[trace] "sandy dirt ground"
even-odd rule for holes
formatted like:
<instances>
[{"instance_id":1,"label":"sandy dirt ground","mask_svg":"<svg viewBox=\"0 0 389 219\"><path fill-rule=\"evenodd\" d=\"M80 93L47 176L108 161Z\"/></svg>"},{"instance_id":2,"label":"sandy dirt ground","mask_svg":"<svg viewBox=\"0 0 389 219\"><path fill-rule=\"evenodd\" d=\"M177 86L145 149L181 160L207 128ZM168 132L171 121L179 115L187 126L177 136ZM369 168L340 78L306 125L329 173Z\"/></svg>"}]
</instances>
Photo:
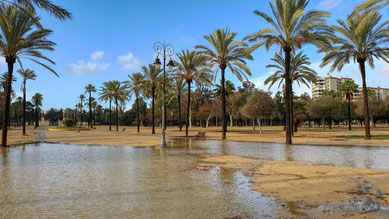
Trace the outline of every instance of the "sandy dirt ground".
<instances>
[{"instance_id":1,"label":"sandy dirt ground","mask_svg":"<svg viewBox=\"0 0 389 219\"><path fill-rule=\"evenodd\" d=\"M362 218L389 217L389 211L384 212L372 212L364 214L359 214L350 201L352 197L359 201L369 199L383 206L389 207L389 170L374 170L347 168L330 166L316 165L307 162L287 161L270 161L246 158L228 155L201 155L197 167L200 170L209 170L216 166L223 168L241 171L252 178L252 189L280 201L289 211L293 205L306 206L297 210L293 207L291 212L275 212L278 216L285 217L307 216L307 217L330 218L344 217L355 218ZM324 208L316 209L319 206L334 206L333 210ZM337 210L338 206L348 210ZM376 189L382 194L378 197Z\"/></svg>"},{"instance_id":2,"label":"sandy dirt ground","mask_svg":"<svg viewBox=\"0 0 389 219\"><path fill-rule=\"evenodd\" d=\"M44 127L48 142L88 145L130 146L138 147L141 146L155 146L160 144L160 137L161 129L157 126L155 135L151 134L151 127L141 127L141 131L137 134L136 127L119 127L119 131L108 131L108 126L99 126L92 130L79 132L73 131L48 131L47 129L52 127ZM345 128L340 128L336 127L331 130L319 128L300 128L299 132L295 133L293 140L293 144L312 145L349 145L372 146L389 146L389 140L372 140L368 141L361 139L348 139L344 136L361 135L365 134L363 128L356 128L352 131L349 131ZM258 130L253 132L251 127L234 127L228 129L227 137L227 141L255 142L272 143L285 143L285 134L282 127L263 127L261 135ZM21 127L13 128L12 126L8 139L10 145L30 143L35 141L41 128L35 130L31 127L28 127L27 136L22 136L21 131ZM206 132L206 139L217 140L221 140L221 127L211 127L207 128L193 127L189 132L189 136L193 136L200 132ZM180 137L185 136L185 131L180 132L177 127L168 127L166 133L168 138ZM385 126L372 129L372 135L389 135L389 127ZM117 130L113 126L111 130Z\"/></svg>"}]
</instances>

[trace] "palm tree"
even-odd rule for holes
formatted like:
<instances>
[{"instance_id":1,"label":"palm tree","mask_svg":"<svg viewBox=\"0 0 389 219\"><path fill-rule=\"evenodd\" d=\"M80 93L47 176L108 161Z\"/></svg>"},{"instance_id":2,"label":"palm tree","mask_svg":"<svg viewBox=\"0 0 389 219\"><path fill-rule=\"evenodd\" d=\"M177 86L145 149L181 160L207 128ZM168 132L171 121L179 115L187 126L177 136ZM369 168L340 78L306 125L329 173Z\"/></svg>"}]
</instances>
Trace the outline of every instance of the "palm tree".
<instances>
[{"instance_id":1,"label":"palm tree","mask_svg":"<svg viewBox=\"0 0 389 219\"><path fill-rule=\"evenodd\" d=\"M88 103L89 107L89 125L92 130L92 93L95 92L96 92L96 88L92 84L88 84L85 88L85 94L89 94L89 105Z\"/></svg>"},{"instance_id":2,"label":"palm tree","mask_svg":"<svg viewBox=\"0 0 389 219\"><path fill-rule=\"evenodd\" d=\"M200 53L194 50L190 51L191 50L185 50L187 51L182 50L181 53L178 53L177 56L180 60L174 64L177 66L176 72L178 77L183 78L187 84L188 94L186 120L186 136L188 136L188 128L190 111L191 95L191 82L199 80L209 80L208 69L205 68L206 61L206 57Z\"/></svg>"},{"instance_id":3,"label":"palm tree","mask_svg":"<svg viewBox=\"0 0 389 219\"><path fill-rule=\"evenodd\" d=\"M135 94L136 100L137 122L137 132L140 132L140 127L139 108L139 100L143 87L144 80L144 76L140 73L133 73L133 74L128 76L130 80L126 82L130 92L134 94ZM154 94L153 96L152 106L153 110L153 132L151 133L155 134L154 125Z\"/></svg>"},{"instance_id":4,"label":"palm tree","mask_svg":"<svg viewBox=\"0 0 389 219\"><path fill-rule=\"evenodd\" d=\"M380 23L382 16L376 11L368 11L364 12L355 12L351 15L348 16L346 22L339 20L338 21L339 26L331 26L337 33L332 35L331 39L334 45L327 48L325 56L321 65L322 67L332 63L330 71L336 70L341 71L345 64L348 64L351 58L359 64L362 80L364 108L365 126L365 139L367 140L371 139L369 119L369 114L368 97L366 83L366 73L365 64L368 63L371 68L374 68L374 59L382 59L388 63L389 63L389 47L386 46L389 40L388 22Z\"/></svg>"},{"instance_id":5,"label":"palm tree","mask_svg":"<svg viewBox=\"0 0 389 219\"><path fill-rule=\"evenodd\" d=\"M141 70L144 77L144 87L146 88L146 92L147 96L151 96L152 100L152 134L155 134L155 120L154 115L155 111L154 107L155 95L155 91L157 87L163 78L162 70L156 67L154 66L156 65L149 64L148 66L149 67L143 66ZM166 113L166 108L165 111Z\"/></svg>"},{"instance_id":6,"label":"palm tree","mask_svg":"<svg viewBox=\"0 0 389 219\"><path fill-rule=\"evenodd\" d=\"M52 31L45 29L34 29L34 24L40 19L37 17L31 17L26 11L31 10L27 8L23 9L12 5L3 4L0 5L0 26L1 30L0 35L0 54L4 57L8 67L8 74L7 78L12 78L14 65L17 59L20 65L21 63L20 58L26 58L46 68L57 75L55 71L40 60L45 60L50 63L55 64L54 62L42 54L41 51L53 51L55 43L46 39L46 37L50 35ZM5 93L5 103L3 120L2 139L1 146L6 146L7 142L7 135L8 131L7 127L8 123L8 113L9 115L12 86L11 80L7 80L7 89Z\"/></svg>"},{"instance_id":7,"label":"palm tree","mask_svg":"<svg viewBox=\"0 0 389 219\"><path fill-rule=\"evenodd\" d=\"M225 83L225 94L227 98L234 93L236 89L234 84L229 80L228 79ZM212 91L214 91L216 97L221 98L222 96L222 89L221 85L216 85L216 88Z\"/></svg>"},{"instance_id":8,"label":"palm tree","mask_svg":"<svg viewBox=\"0 0 389 219\"><path fill-rule=\"evenodd\" d=\"M83 102L85 98L85 95L81 94L79 97L80 101L79 105L80 109L80 113L79 120L80 126L82 126L82 122L83 110Z\"/></svg>"},{"instance_id":9,"label":"palm tree","mask_svg":"<svg viewBox=\"0 0 389 219\"><path fill-rule=\"evenodd\" d=\"M130 99L129 98L130 94L127 88L127 86L123 85L121 82L117 81L111 81L112 85L109 88L115 102L116 110L116 131L119 131L119 109L118 111L119 102L122 103L123 103Z\"/></svg>"},{"instance_id":10,"label":"palm tree","mask_svg":"<svg viewBox=\"0 0 389 219\"><path fill-rule=\"evenodd\" d=\"M100 89L99 96L100 101L109 102L109 131L113 130L112 129L112 107L111 105L114 98L112 91L113 82L111 81L107 82L104 82L102 87Z\"/></svg>"},{"instance_id":11,"label":"palm tree","mask_svg":"<svg viewBox=\"0 0 389 219\"><path fill-rule=\"evenodd\" d=\"M309 67L308 67L311 63L308 57L301 52L297 54L291 53L290 70L289 74L291 79L290 90L290 94L291 99L290 100L291 108L290 112L291 112L290 118L293 124L294 118L293 120L294 115L293 110L293 82L297 82L298 85L303 84L309 88L311 83L316 83L317 75L316 71ZM264 83L266 85L270 83L269 90L274 84L278 82L278 87L279 89L284 82L285 72L285 60L282 54L278 53L275 58L271 59L275 64L268 65L266 68L274 68L278 70L266 79Z\"/></svg>"},{"instance_id":12,"label":"palm tree","mask_svg":"<svg viewBox=\"0 0 389 219\"><path fill-rule=\"evenodd\" d=\"M368 0L359 5L356 9L357 12L363 11L374 10L378 10L388 5L389 5L389 0Z\"/></svg>"},{"instance_id":13,"label":"palm tree","mask_svg":"<svg viewBox=\"0 0 389 219\"><path fill-rule=\"evenodd\" d=\"M177 97L178 101L178 104L179 118L178 124L180 131L182 131L181 112L181 101L182 95L187 84L183 77L175 77L174 79L173 77L172 87L174 88L170 89L174 92L174 95L172 95L172 98Z\"/></svg>"},{"instance_id":14,"label":"palm tree","mask_svg":"<svg viewBox=\"0 0 389 219\"><path fill-rule=\"evenodd\" d=\"M286 144L292 144L292 127L290 115L291 115L291 94L290 89L291 83L290 70L291 52L302 47L305 44L312 44L320 48L329 45L327 36L332 30L327 26L326 17L327 19L331 14L321 11L308 11L306 10L309 0L274 0L274 4L269 2L274 18L262 12L256 10L254 13L264 19L271 27L265 27L258 32L249 35L245 38L254 44L253 49L263 46L268 50L275 45L279 46L284 53L285 57L285 91L286 125Z\"/></svg>"},{"instance_id":15,"label":"palm tree","mask_svg":"<svg viewBox=\"0 0 389 219\"><path fill-rule=\"evenodd\" d=\"M341 84L340 89L342 93L342 94L346 99L348 103L348 124L350 132L352 130L351 123L351 102L354 96L354 94L359 92L358 87L358 85L352 80L346 80Z\"/></svg>"},{"instance_id":16,"label":"palm tree","mask_svg":"<svg viewBox=\"0 0 389 219\"><path fill-rule=\"evenodd\" d=\"M60 20L71 19L72 17L71 13L66 10L63 8L54 4L49 0L2 0L2 2L13 4L13 5L19 7L21 10L25 10L25 8L32 10L31 12L27 10L26 9L26 13L28 13L31 15L35 14L35 9L34 5L41 9L46 11L53 15Z\"/></svg>"},{"instance_id":17,"label":"palm tree","mask_svg":"<svg viewBox=\"0 0 389 219\"><path fill-rule=\"evenodd\" d=\"M34 126L35 130L38 126L39 128L39 115L40 107L41 107L43 102L43 98L42 94L38 93L36 93L32 98L32 102L35 107L35 128Z\"/></svg>"},{"instance_id":18,"label":"palm tree","mask_svg":"<svg viewBox=\"0 0 389 219\"><path fill-rule=\"evenodd\" d=\"M35 80L37 76L34 71L33 71L29 69L23 70L21 69L17 71L21 76L23 79L23 132L22 130L23 135L26 135L26 84L27 80Z\"/></svg>"},{"instance_id":19,"label":"palm tree","mask_svg":"<svg viewBox=\"0 0 389 219\"><path fill-rule=\"evenodd\" d=\"M234 40L238 33L233 33L228 29L218 29L209 36L204 36L205 39L211 44L212 48L209 48L205 46L196 46L196 48L201 50L204 55L208 58L208 63L212 68L216 68L214 77L215 79L220 68L221 73L221 77L222 99L222 139L226 139L226 133L227 129L226 122L226 105L225 82L225 71L227 68L241 81L243 81L243 78L247 80L246 74L251 77L251 73L248 67L247 67L245 59L252 60L251 51L246 43L235 41Z\"/></svg>"}]
</instances>

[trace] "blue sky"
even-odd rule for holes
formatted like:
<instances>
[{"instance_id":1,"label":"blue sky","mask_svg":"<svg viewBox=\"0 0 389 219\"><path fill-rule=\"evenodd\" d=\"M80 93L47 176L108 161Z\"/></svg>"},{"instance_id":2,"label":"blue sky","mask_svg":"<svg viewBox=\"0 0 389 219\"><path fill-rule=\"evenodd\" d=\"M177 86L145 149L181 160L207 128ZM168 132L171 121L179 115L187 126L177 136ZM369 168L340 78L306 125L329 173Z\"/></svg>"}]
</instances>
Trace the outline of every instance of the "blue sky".
<instances>
[{"instance_id":1,"label":"blue sky","mask_svg":"<svg viewBox=\"0 0 389 219\"><path fill-rule=\"evenodd\" d=\"M177 52L183 49L190 49L199 44L209 45L202 37L206 34L210 34L217 28L227 27L238 34L239 41L246 35L257 31L266 26L265 22L253 14L253 10L260 10L270 14L270 9L266 0L175 0L155 1L149 0L139 1L117 0L113 1L101 0L56 0L55 2L73 13L75 19L66 21L58 21L46 13L40 13L45 27L54 31L50 39L57 43L56 51L48 54L57 64L54 68L61 77L58 78L48 71L25 60L24 67L34 70L38 75L37 81L28 81L28 98L38 91L44 95L44 109L74 107L77 101L77 97L84 92L84 87L90 83L99 88L103 82L111 80L126 81L129 74L139 71L140 67L153 62L154 58L153 44L157 41L165 41L172 44ZM332 18L328 20L333 25L337 18L344 19L361 0L311 0L310 8L324 10L332 13ZM262 48L253 53L255 60L248 64L253 74L249 79L260 88L268 90L262 83L272 71L265 68L274 56L274 49L268 52ZM377 61L375 70L368 69L367 86L389 87L389 65L381 61ZM304 46L303 51L311 58L312 66L322 77L328 74L328 68L320 69L319 65L323 54L316 54L316 49L311 46ZM357 66L352 63L341 72L334 72L333 76L353 77L360 85L360 75ZM310 92L310 88L294 86L297 93ZM232 81L239 87L240 82L228 72L227 79ZM21 80L14 84L17 95L22 95L19 91ZM0 63L1 72L6 70L3 59Z\"/></svg>"}]
</instances>

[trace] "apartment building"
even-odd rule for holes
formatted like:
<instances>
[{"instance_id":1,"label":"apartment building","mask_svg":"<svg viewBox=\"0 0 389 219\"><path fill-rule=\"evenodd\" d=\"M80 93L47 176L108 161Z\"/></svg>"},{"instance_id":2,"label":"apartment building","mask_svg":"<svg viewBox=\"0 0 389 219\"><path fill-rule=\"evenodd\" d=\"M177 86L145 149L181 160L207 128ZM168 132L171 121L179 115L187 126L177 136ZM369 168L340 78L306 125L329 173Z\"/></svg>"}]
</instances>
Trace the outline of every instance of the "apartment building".
<instances>
[{"instance_id":1,"label":"apartment building","mask_svg":"<svg viewBox=\"0 0 389 219\"><path fill-rule=\"evenodd\" d=\"M385 99L389 98L389 89L385 88L378 87L374 88L376 87L369 87L376 95L376 97L382 100L387 100ZM362 97L362 87L361 87L357 89L360 90L358 91L360 92L355 94L355 99L363 98Z\"/></svg>"},{"instance_id":2,"label":"apartment building","mask_svg":"<svg viewBox=\"0 0 389 219\"><path fill-rule=\"evenodd\" d=\"M312 86L312 98L318 98L322 96L325 90L334 90L335 92L339 92L340 90L340 86L344 81L349 80L353 80L350 78L346 78L340 77L342 78L330 77L318 77L316 83L313 83Z\"/></svg>"}]
</instances>

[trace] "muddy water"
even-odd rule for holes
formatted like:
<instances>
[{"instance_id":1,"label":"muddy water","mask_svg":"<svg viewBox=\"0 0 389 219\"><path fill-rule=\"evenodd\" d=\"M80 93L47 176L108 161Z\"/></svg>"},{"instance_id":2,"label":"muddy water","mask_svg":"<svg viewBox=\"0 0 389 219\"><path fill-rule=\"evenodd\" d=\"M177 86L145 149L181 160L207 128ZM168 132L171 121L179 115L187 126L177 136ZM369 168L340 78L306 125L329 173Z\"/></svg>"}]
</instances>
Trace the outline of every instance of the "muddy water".
<instances>
[{"instance_id":1,"label":"muddy water","mask_svg":"<svg viewBox=\"0 0 389 219\"><path fill-rule=\"evenodd\" d=\"M41 217L72 218L77 217L102 218L218 218L239 216L247 218L269 216L274 216L274 212L279 210L294 211L291 207L283 208L272 199L250 190L249 179L240 173L223 170L200 171L190 169L195 165L196 157L190 154L205 153L230 154L271 159L290 160L301 160L338 165L384 169L388 169L389 149L381 148L352 148L330 147L323 147L295 146L287 147L275 144L257 144L210 141L181 141L171 142L168 149L116 147L74 146L54 144L29 145L0 150L0 218L34 218Z\"/></svg>"}]
</instances>

